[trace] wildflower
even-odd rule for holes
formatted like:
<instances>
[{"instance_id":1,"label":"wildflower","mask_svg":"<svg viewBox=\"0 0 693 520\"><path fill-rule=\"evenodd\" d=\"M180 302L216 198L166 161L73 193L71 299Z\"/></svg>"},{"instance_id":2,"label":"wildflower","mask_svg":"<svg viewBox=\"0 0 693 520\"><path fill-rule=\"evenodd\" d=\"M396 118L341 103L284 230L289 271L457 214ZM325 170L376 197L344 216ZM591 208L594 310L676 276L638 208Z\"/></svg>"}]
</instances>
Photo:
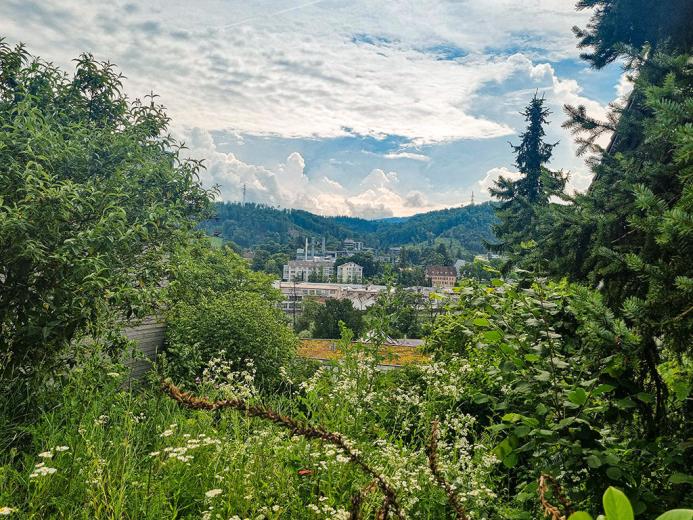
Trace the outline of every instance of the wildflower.
<instances>
[{"instance_id":1,"label":"wildflower","mask_svg":"<svg viewBox=\"0 0 693 520\"><path fill-rule=\"evenodd\" d=\"M40 452L38 456L42 458L50 459L54 456L53 455L52 451L45 451L41 453Z\"/></svg>"},{"instance_id":2,"label":"wildflower","mask_svg":"<svg viewBox=\"0 0 693 520\"><path fill-rule=\"evenodd\" d=\"M218 488L214 488L216 489L212 489L206 492L205 495L208 498L213 498L221 494L222 492L222 490Z\"/></svg>"},{"instance_id":3,"label":"wildflower","mask_svg":"<svg viewBox=\"0 0 693 520\"><path fill-rule=\"evenodd\" d=\"M56 453L57 452L62 452L70 450L68 446L59 446L55 448Z\"/></svg>"},{"instance_id":4,"label":"wildflower","mask_svg":"<svg viewBox=\"0 0 693 520\"><path fill-rule=\"evenodd\" d=\"M36 478L40 476L44 476L52 474L58 470L56 468L48 467L43 463L38 463L35 467L31 474L30 473L30 478Z\"/></svg>"},{"instance_id":5,"label":"wildflower","mask_svg":"<svg viewBox=\"0 0 693 520\"><path fill-rule=\"evenodd\" d=\"M4 507L0 507L0 516L8 516L13 513L18 511L17 510L16 508L9 507L7 506L2 506Z\"/></svg>"},{"instance_id":6,"label":"wildflower","mask_svg":"<svg viewBox=\"0 0 693 520\"><path fill-rule=\"evenodd\" d=\"M159 455L160 453L160 451L152 451L154 452L150 452L149 455L151 457L155 457Z\"/></svg>"},{"instance_id":7,"label":"wildflower","mask_svg":"<svg viewBox=\"0 0 693 520\"><path fill-rule=\"evenodd\" d=\"M159 435L162 437L168 437L174 434L173 430L171 429L166 429Z\"/></svg>"},{"instance_id":8,"label":"wildflower","mask_svg":"<svg viewBox=\"0 0 693 520\"><path fill-rule=\"evenodd\" d=\"M117 372L110 372L106 374L108 375L108 376L113 378L117 378L121 375Z\"/></svg>"}]
</instances>

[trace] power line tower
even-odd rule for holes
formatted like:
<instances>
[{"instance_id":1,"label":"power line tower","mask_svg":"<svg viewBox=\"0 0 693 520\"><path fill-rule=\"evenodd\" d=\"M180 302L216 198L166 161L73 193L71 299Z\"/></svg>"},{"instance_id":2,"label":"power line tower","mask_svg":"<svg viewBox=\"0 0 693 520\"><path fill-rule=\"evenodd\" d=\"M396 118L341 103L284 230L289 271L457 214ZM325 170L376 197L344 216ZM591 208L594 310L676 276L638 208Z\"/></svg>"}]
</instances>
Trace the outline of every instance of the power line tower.
<instances>
[{"instance_id":1,"label":"power line tower","mask_svg":"<svg viewBox=\"0 0 693 520\"><path fill-rule=\"evenodd\" d=\"M244 182L242 192L242 205L244 206L246 202L246 185Z\"/></svg>"},{"instance_id":2,"label":"power line tower","mask_svg":"<svg viewBox=\"0 0 693 520\"><path fill-rule=\"evenodd\" d=\"M471 196L471 205L474 206L475 202L474 195L474 191L472 191Z\"/></svg>"}]
</instances>

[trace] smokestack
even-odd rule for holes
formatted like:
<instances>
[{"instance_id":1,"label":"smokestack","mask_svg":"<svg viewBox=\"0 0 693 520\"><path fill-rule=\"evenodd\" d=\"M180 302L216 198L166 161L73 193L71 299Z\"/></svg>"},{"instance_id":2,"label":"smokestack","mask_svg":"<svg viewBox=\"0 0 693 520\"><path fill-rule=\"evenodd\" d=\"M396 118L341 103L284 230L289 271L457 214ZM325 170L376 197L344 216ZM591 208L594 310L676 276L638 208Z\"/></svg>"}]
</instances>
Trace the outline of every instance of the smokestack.
<instances>
[{"instance_id":1,"label":"smokestack","mask_svg":"<svg viewBox=\"0 0 693 520\"><path fill-rule=\"evenodd\" d=\"M322 240L322 256L324 257L326 252L325 245L325 238L323 235Z\"/></svg>"},{"instance_id":2,"label":"smokestack","mask_svg":"<svg viewBox=\"0 0 693 520\"><path fill-rule=\"evenodd\" d=\"M304 260L307 261L308 257L308 237L306 237L305 240L304 256Z\"/></svg>"},{"instance_id":3,"label":"smokestack","mask_svg":"<svg viewBox=\"0 0 693 520\"><path fill-rule=\"evenodd\" d=\"M311 237L311 254L314 261L315 253L315 237Z\"/></svg>"}]
</instances>

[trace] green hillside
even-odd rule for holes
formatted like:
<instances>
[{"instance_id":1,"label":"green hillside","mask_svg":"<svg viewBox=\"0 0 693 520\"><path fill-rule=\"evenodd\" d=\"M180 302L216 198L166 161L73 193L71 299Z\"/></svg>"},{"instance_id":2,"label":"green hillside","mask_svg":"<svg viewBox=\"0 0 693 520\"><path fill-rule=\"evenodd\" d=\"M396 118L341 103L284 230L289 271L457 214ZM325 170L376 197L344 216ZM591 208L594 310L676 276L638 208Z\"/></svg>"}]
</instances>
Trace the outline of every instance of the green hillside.
<instances>
[{"instance_id":1,"label":"green hillside","mask_svg":"<svg viewBox=\"0 0 693 520\"><path fill-rule=\"evenodd\" d=\"M217 203L215 218L202 224L202 228L207 232L245 248L250 248L270 241L293 247L301 244L305 237L325 237L327 247L335 247L341 241L347 238L363 241L367 246L378 249L425 242L441 238L450 240L473 252L484 251L484 241L494 239L490 227L496 222L493 207L490 203L433 211L409 217L372 220L343 216L325 217L301 210L279 209L259 204Z\"/></svg>"}]
</instances>

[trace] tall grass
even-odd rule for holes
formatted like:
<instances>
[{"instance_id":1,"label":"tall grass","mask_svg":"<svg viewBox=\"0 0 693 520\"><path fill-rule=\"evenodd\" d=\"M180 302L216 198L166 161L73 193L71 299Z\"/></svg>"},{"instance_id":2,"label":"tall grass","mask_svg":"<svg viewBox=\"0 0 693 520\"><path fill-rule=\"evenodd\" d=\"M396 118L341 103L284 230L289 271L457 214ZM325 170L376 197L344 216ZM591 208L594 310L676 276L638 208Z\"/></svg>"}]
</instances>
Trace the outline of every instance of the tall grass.
<instances>
[{"instance_id":1,"label":"tall grass","mask_svg":"<svg viewBox=\"0 0 693 520\"><path fill-rule=\"evenodd\" d=\"M437 365L386 375L376 370L377 359L345 343L345 358L299 382L285 372L282 387L271 396L258 394L253 385L253 367L234 367L214 359L194 392L210 400L241 399L249 405L290 417L297 423L289 429L280 421L269 422L234 409L190 409L169 398L155 383L131 389L123 366L104 367L100 358L68 372L59 383L60 392L52 407L42 411L40 421L28 428L31 448L3 454L0 463L0 505L22 518L202 518L206 519L353 518L356 510L362 519L383 515L383 493L372 492L372 483L391 494L386 511L413 518L443 518L457 516L448 495L429 469L427 449L431 420L441 419L435 468L472 518L482 518L496 510L493 475L497 462L484 446L493 444L475 437L474 418L454 411L454 379L472 368L458 360L445 367ZM334 437L301 435L300 424L314 424ZM372 471L354 470L354 456Z\"/></svg>"}]
</instances>

